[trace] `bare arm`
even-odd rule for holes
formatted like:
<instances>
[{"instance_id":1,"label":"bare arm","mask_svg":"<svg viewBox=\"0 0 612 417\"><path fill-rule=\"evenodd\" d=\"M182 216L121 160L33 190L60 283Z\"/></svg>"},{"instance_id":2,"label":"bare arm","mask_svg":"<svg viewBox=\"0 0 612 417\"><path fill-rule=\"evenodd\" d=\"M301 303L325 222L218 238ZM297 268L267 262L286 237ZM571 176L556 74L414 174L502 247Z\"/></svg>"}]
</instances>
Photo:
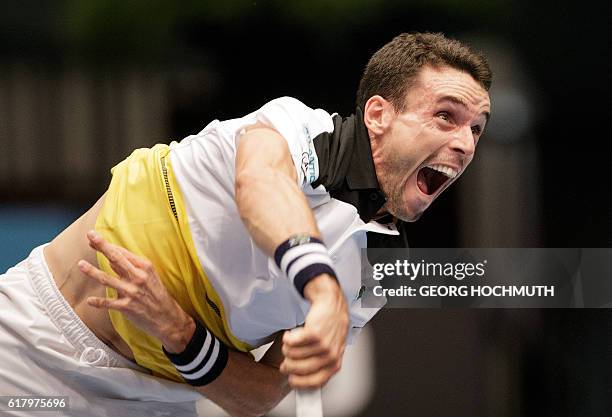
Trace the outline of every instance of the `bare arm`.
<instances>
[{"instance_id":1,"label":"bare arm","mask_svg":"<svg viewBox=\"0 0 612 417\"><path fill-rule=\"evenodd\" d=\"M240 215L250 234L256 243L268 256L272 256L276 248L290 236L302 233L321 237L311 210L303 193L297 185L297 176L287 143L277 131L257 125L247 131L242 137L238 145L236 157L236 202Z\"/></svg>"},{"instance_id":2,"label":"bare arm","mask_svg":"<svg viewBox=\"0 0 612 417\"><path fill-rule=\"evenodd\" d=\"M195 321L178 304L166 290L150 261L135 255L125 249L107 242L95 232L90 232L88 236L91 246L109 259L111 266L121 279L117 279L108 275L84 260L80 261L78 266L83 273L104 285L117 289L118 299L95 297L88 298L88 304L94 307L120 311L136 325L150 334L158 338L169 352L182 352L195 331ZM279 372L278 368L282 357L280 353L280 339L273 346L259 363L254 361L250 355L230 350L227 364L220 376L208 385L197 387L197 390L234 416L259 416L264 414L282 400L290 390L286 376Z\"/></svg>"},{"instance_id":3,"label":"bare arm","mask_svg":"<svg viewBox=\"0 0 612 417\"><path fill-rule=\"evenodd\" d=\"M279 372L278 368L282 359L280 348L280 338L274 343L263 358L259 362L255 362L250 355L234 351L230 351L228 363L222 374L210 384L198 389L201 393L234 416L259 416L268 412L282 400L291 390L286 376Z\"/></svg>"},{"instance_id":4,"label":"bare arm","mask_svg":"<svg viewBox=\"0 0 612 417\"><path fill-rule=\"evenodd\" d=\"M261 125L255 125L243 135L238 145L236 160L236 202L240 216L257 245L269 256L273 256L275 249L284 241L294 235L303 233L316 237L321 237L314 216L302 191L297 184L297 174L285 139L276 131ZM322 386L340 369L348 326L348 312L343 293L335 280L327 274L322 274L310 281L304 288L304 295L312 304L304 326L286 334L283 339L283 352L285 359L281 366L281 371L289 376L289 383L296 388L310 388Z\"/></svg>"},{"instance_id":5,"label":"bare arm","mask_svg":"<svg viewBox=\"0 0 612 417\"><path fill-rule=\"evenodd\" d=\"M218 378L198 390L234 416L255 416L265 414L287 394L289 387L318 387L326 383L340 368L348 326L348 313L344 297L336 281L328 275L322 274L309 282L304 289L304 295L312 304L304 327L282 335L282 356L280 352L280 343L276 343L271 352L258 364L248 355L230 350L227 365ZM295 169L285 140L275 131L262 127L256 127L245 134L238 146L236 165L236 201L241 216L255 242L271 257L277 245L298 232L320 237L315 220L304 195L297 184ZM113 268L122 279L116 280L83 260L79 265L82 272L105 285L116 288L120 298L115 300L93 297L87 300L90 305L100 308L111 308L120 311L139 327L161 340L169 352L182 352L194 333L195 323L167 292L150 262L105 241L98 235L89 233L90 245L108 258Z\"/></svg>"}]
</instances>

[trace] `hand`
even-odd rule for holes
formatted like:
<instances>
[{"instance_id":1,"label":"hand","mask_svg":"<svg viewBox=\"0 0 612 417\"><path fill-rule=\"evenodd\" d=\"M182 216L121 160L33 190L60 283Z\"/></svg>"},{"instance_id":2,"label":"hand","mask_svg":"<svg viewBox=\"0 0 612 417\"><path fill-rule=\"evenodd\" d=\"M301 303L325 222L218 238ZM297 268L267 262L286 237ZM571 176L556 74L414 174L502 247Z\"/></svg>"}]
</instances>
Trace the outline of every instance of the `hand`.
<instances>
[{"instance_id":1,"label":"hand","mask_svg":"<svg viewBox=\"0 0 612 417\"><path fill-rule=\"evenodd\" d=\"M90 231L87 235L90 247L102 253L109 261L112 268L117 274L118 278L109 275L84 260L79 261L78 267L86 275L95 279L103 285L117 290L118 298L112 299L101 297L89 297L87 301L89 305L98 308L112 309L119 311L138 327L161 340L168 351L176 353L183 351L195 331L195 322L178 304L165 288L150 261L138 256L119 246L111 244L94 231Z\"/></svg>"},{"instance_id":2,"label":"hand","mask_svg":"<svg viewBox=\"0 0 612 417\"><path fill-rule=\"evenodd\" d=\"M348 331L349 319L347 306L345 298L336 280L325 274L312 280L306 285L304 293L306 297L312 304L306 318L304 327L294 329L284 333L282 350L285 358L280 367L281 372L288 375L290 385L294 388L317 388L323 386L336 373L340 370Z\"/></svg>"}]
</instances>

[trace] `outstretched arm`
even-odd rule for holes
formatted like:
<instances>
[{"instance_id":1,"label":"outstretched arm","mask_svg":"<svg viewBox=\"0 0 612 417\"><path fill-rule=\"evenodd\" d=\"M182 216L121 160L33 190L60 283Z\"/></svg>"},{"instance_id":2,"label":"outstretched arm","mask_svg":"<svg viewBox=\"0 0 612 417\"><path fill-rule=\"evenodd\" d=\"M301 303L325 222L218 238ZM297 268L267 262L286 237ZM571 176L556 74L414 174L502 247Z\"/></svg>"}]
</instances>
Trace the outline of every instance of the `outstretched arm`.
<instances>
[{"instance_id":1,"label":"outstretched arm","mask_svg":"<svg viewBox=\"0 0 612 417\"><path fill-rule=\"evenodd\" d=\"M304 194L297 183L297 173L286 141L278 132L262 125L255 125L243 134L237 147L236 166L236 202L241 217L256 244L269 256L273 256L277 246L293 236L303 234L321 238L315 219ZM321 274L308 282L304 288L303 295L312 303L304 327L285 333L283 340L283 353L285 357L280 369L289 376L289 383L296 388L314 388L322 386L340 369L349 322L347 304L337 281L327 274Z\"/></svg>"}]
</instances>

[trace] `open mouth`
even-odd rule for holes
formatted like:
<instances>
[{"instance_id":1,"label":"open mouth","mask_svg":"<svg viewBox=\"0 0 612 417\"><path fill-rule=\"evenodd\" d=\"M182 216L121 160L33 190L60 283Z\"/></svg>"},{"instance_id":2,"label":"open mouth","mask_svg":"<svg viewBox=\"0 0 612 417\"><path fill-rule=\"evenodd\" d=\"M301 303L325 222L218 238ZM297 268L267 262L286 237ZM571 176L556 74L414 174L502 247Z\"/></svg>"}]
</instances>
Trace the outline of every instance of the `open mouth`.
<instances>
[{"instance_id":1,"label":"open mouth","mask_svg":"<svg viewBox=\"0 0 612 417\"><path fill-rule=\"evenodd\" d=\"M417 175L417 185L421 192L427 195L433 195L444 186L446 182L456 176L458 172L451 168L441 165L434 165L430 166L427 166L420 169Z\"/></svg>"}]
</instances>

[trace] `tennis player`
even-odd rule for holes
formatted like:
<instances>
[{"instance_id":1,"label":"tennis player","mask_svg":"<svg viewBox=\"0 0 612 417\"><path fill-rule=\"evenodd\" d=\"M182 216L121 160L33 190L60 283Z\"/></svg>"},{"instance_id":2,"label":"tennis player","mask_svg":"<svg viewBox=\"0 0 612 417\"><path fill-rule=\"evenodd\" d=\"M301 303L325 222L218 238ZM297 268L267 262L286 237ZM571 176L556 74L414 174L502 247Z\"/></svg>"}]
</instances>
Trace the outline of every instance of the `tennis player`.
<instances>
[{"instance_id":1,"label":"tennis player","mask_svg":"<svg viewBox=\"0 0 612 417\"><path fill-rule=\"evenodd\" d=\"M49 244L35 249L29 257L0 278L0 391L7 395L67 395L72 403L67 415L151 415L155 412L189 416L198 391L236 416L262 415L279 402L291 388L320 388L340 369L345 347L378 310L361 308L361 249L367 246L367 232L397 235L393 220L414 221L468 167L489 117L491 73L485 59L459 42L437 34L414 33L397 36L372 56L361 79L355 114L345 118L306 105L290 96L276 99L242 118L212 122L200 132L175 143L137 150L112 169L112 181L101 200ZM274 340L272 347L260 362L254 362L248 351Z\"/></svg>"}]
</instances>

